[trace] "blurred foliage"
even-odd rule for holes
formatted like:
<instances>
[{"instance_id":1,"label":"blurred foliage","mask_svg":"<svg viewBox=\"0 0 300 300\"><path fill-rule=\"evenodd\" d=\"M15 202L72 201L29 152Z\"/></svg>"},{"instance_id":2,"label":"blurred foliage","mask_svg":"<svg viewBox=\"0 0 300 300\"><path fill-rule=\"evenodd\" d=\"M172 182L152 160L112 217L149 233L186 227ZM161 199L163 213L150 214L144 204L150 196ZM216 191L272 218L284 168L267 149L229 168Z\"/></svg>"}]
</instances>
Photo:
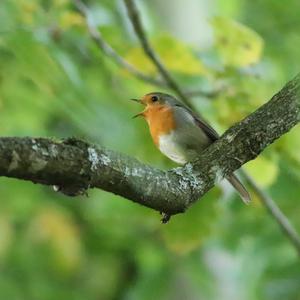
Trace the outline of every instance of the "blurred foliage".
<instances>
[{"instance_id":1,"label":"blurred foliage","mask_svg":"<svg viewBox=\"0 0 300 300\"><path fill-rule=\"evenodd\" d=\"M90 197L72 199L56 193L49 188L21 181L1 178L0 251L0 299L150 299L281 299L300 300L300 266L295 250L254 195L253 204L246 208L227 185L212 190L184 214L173 217L169 224L161 226L157 213L116 196L97 190L90 192ZM0 126L2 136L52 136L56 137L79 136L112 149L132 155L149 164L165 169L175 166L156 150L151 141L143 120L131 120L131 116L140 109L127 100L157 89L132 77L126 70L121 70L99 51L88 36L83 18L76 11L68 0L1 0L0 5ZM193 99L195 106L221 132L254 110L268 99L299 70L300 25L298 0L288 2L220 0L215 5L221 11L211 22L215 40L213 47L207 50L188 45L169 34L149 30L151 42L175 77L187 88L209 90L220 88L221 92L212 99L197 97ZM300 132L299 126L273 144L258 158L245 167L272 196L299 231ZM97 23L107 41L124 57L146 73L156 75L155 70L132 35L122 6L116 1L88 1ZM150 19L155 8L144 5L142 15Z\"/></svg>"},{"instance_id":2,"label":"blurred foliage","mask_svg":"<svg viewBox=\"0 0 300 300\"><path fill-rule=\"evenodd\" d=\"M254 161L250 161L245 167L245 170L260 183L260 186L264 187L264 188L273 184L277 178L278 177L279 167L277 161L274 159L270 159L264 156L260 156L258 157ZM258 169L257 164L259 164L259 168Z\"/></svg>"},{"instance_id":3,"label":"blurred foliage","mask_svg":"<svg viewBox=\"0 0 300 300\"><path fill-rule=\"evenodd\" d=\"M151 43L161 58L164 62L167 68L171 71L188 75L205 75L206 70L203 64L191 51L187 46L173 37L165 34L156 36L155 39L151 40ZM142 48L138 46L134 48L131 48L128 54L125 58L130 62L140 69L149 74L154 74L157 72L155 67L144 54Z\"/></svg>"},{"instance_id":4,"label":"blurred foliage","mask_svg":"<svg viewBox=\"0 0 300 300\"><path fill-rule=\"evenodd\" d=\"M215 31L216 47L218 51L222 61L226 66L241 67L245 67L256 63L260 60L263 46L262 38L255 32L247 27L232 20L221 17L216 17L212 20L212 24Z\"/></svg>"}]
</instances>

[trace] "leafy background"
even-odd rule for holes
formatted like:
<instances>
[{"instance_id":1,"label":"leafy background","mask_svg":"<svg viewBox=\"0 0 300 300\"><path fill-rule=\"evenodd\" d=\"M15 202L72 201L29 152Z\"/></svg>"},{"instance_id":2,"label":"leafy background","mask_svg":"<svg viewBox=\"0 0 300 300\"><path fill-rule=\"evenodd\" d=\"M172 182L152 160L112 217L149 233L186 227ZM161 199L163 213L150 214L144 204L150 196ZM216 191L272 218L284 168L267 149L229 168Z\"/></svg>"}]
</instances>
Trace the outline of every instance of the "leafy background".
<instances>
[{"instance_id":1,"label":"leafy background","mask_svg":"<svg viewBox=\"0 0 300 300\"><path fill-rule=\"evenodd\" d=\"M157 213L116 196L97 190L90 191L89 197L69 198L54 192L50 188L16 180L0 178L0 299L86 299L286 299L293 300L300 299L300 271L299 258L292 246L255 196L252 205L246 208L228 186L214 188L185 214L173 217L169 224L161 226ZM164 169L174 166L155 149L150 139L145 122L130 119L140 108L126 100L158 89L136 79L116 66L100 52L88 36L84 21L68 0L2 0L0 4L0 125L2 136L40 136L59 137L78 136L92 142L136 157L142 161ZM212 99L193 97L194 104L220 132L254 110L272 96L282 85L299 71L300 25L298 0L281 1L263 0L250 1L217 0L208 4L196 0L184 1L186 10L180 10L183 1L164 1L138 2L151 41L169 69L183 87L193 90L222 90ZM299 206L300 162L300 131L298 126L271 146L258 158L245 166L261 186L267 190L300 232ZM126 59L145 72L156 76L156 71L144 55L129 25L122 1L89 1L98 26L107 41ZM191 32L187 23L200 21L184 12L195 6L205 14L206 27L193 27L193 36L209 34L212 42L204 39L184 40ZM171 25L175 22L181 24L181 33Z\"/></svg>"}]
</instances>

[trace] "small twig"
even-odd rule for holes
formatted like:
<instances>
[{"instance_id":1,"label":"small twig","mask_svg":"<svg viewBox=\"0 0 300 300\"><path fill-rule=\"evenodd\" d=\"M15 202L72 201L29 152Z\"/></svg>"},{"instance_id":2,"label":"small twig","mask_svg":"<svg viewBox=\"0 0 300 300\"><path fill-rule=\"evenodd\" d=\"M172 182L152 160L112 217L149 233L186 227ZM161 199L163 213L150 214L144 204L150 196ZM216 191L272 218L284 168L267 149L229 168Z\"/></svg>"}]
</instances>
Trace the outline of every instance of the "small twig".
<instances>
[{"instance_id":1,"label":"small twig","mask_svg":"<svg viewBox=\"0 0 300 300\"><path fill-rule=\"evenodd\" d=\"M157 86L163 88L169 87L167 83L163 80L158 79L148 75L142 72L135 67L127 61L114 50L104 39L100 32L95 25L93 18L87 6L80 0L73 0L74 4L78 10L83 16L86 22L87 28L90 35L93 40L97 46L105 55L109 57L119 66L127 70L127 71L138 79L143 81ZM195 97L200 96L208 98L212 98L216 96L218 91L207 92L199 90L193 91L185 91L184 93L185 97Z\"/></svg>"},{"instance_id":2,"label":"small twig","mask_svg":"<svg viewBox=\"0 0 300 300\"><path fill-rule=\"evenodd\" d=\"M110 57L115 63L126 70L137 78L146 82L156 85L160 87L165 87L165 83L160 80L147 75L137 69L131 64L121 57L103 38L100 31L99 32L94 22L91 14L85 4L80 0L73 0L74 3L79 12L83 15L86 21L87 28L90 35L93 40L96 44L106 56Z\"/></svg>"},{"instance_id":3,"label":"small twig","mask_svg":"<svg viewBox=\"0 0 300 300\"><path fill-rule=\"evenodd\" d=\"M253 178L244 171L241 170L242 175L244 176L247 181L248 185L252 188L266 208L271 215L276 221L282 230L287 236L294 245L297 250L297 251L300 256L300 238L297 232L286 216L283 213L271 197L257 185Z\"/></svg>"},{"instance_id":4,"label":"small twig","mask_svg":"<svg viewBox=\"0 0 300 300\"><path fill-rule=\"evenodd\" d=\"M157 54L152 48L149 42L141 22L138 10L133 0L124 0L125 6L126 6L129 18L146 55L147 55L156 67L159 73L161 74L169 88L173 90L180 98L185 104L191 107L190 101L188 99L185 93L181 89L174 79L172 77L162 62Z\"/></svg>"}]
</instances>

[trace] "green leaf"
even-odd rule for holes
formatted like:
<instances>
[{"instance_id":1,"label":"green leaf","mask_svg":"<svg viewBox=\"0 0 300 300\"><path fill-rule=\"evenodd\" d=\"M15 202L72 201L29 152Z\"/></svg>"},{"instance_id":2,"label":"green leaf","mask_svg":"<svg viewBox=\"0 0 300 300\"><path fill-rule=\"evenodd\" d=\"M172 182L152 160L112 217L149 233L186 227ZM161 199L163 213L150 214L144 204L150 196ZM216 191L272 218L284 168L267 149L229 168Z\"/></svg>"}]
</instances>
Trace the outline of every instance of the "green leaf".
<instances>
[{"instance_id":1,"label":"green leaf","mask_svg":"<svg viewBox=\"0 0 300 300\"><path fill-rule=\"evenodd\" d=\"M169 70L180 73L190 75L202 75L208 72L202 62L194 55L190 47L189 47L182 42L169 35L161 35L151 40L153 47L157 52L163 62ZM128 53L126 57L127 60L146 73L156 73L156 69L153 65L151 61L146 57L142 48L140 47L133 47Z\"/></svg>"},{"instance_id":2,"label":"green leaf","mask_svg":"<svg viewBox=\"0 0 300 300\"><path fill-rule=\"evenodd\" d=\"M186 254L199 247L205 238L210 234L214 223L218 213L217 201L221 192L217 189L213 189L201 199L195 203L192 207L183 214L178 215L171 218L170 222L163 227L162 232L163 238L168 248L177 253L182 254Z\"/></svg>"},{"instance_id":3,"label":"green leaf","mask_svg":"<svg viewBox=\"0 0 300 300\"><path fill-rule=\"evenodd\" d=\"M37 243L49 243L53 254L53 262L56 268L63 273L71 273L79 268L82 257L82 249L79 229L70 215L62 209L50 205L47 207L43 207L39 213L32 219L29 233L32 239Z\"/></svg>"},{"instance_id":4,"label":"green leaf","mask_svg":"<svg viewBox=\"0 0 300 300\"><path fill-rule=\"evenodd\" d=\"M215 17L212 21L212 25L214 30L216 47L222 61L226 66L241 67L245 67L256 63L260 60L263 48L263 41L261 37L255 32L251 29L242 24L230 19L223 17Z\"/></svg>"},{"instance_id":5,"label":"green leaf","mask_svg":"<svg viewBox=\"0 0 300 300\"><path fill-rule=\"evenodd\" d=\"M300 163L300 150L299 152L300 146L300 127L296 127L287 134L281 137L276 144L279 149L283 150L293 159L299 163Z\"/></svg>"},{"instance_id":6,"label":"green leaf","mask_svg":"<svg viewBox=\"0 0 300 300\"><path fill-rule=\"evenodd\" d=\"M83 26L85 23L84 18L78 13L70 11L64 11L61 15L59 20L60 26L64 29L69 29L70 27L77 26Z\"/></svg>"},{"instance_id":7,"label":"green leaf","mask_svg":"<svg viewBox=\"0 0 300 300\"><path fill-rule=\"evenodd\" d=\"M11 245L14 234L13 226L12 225L10 221L8 216L4 214L2 214L0 218L0 259L1 263L6 258L6 254L8 253L9 248Z\"/></svg>"},{"instance_id":8,"label":"green leaf","mask_svg":"<svg viewBox=\"0 0 300 300\"><path fill-rule=\"evenodd\" d=\"M263 156L258 156L255 160L248 162L244 167L250 175L256 179L260 186L264 187L268 187L274 183L278 176L279 170L277 162Z\"/></svg>"}]
</instances>

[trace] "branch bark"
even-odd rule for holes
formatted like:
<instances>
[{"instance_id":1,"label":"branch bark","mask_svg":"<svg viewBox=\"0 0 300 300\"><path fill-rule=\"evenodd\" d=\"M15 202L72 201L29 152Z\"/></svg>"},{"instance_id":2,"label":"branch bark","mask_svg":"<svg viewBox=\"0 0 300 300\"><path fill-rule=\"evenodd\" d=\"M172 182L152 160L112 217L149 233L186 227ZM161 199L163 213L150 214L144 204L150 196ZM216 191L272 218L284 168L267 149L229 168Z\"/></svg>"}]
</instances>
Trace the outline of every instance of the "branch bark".
<instances>
[{"instance_id":1,"label":"branch bark","mask_svg":"<svg viewBox=\"0 0 300 300\"><path fill-rule=\"evenodd\" d=\"M48 185L57 185L75 193L77 191L95 187L114 193L151 208L171 215L185 211L190 205L202 196L219 181L242 166L246 162L255 158L270 144L297 124L300 119L300 74L291 81L277 94L268 102L242 121L225 132L225 134L202 153L197 161L169 171L162 171L151 167L123 154L102 148L74 139L70 139L60 142L44 138L29 138L7 137L0 138L0 176L12 177Z\"/></svg>"}]
</instances>

